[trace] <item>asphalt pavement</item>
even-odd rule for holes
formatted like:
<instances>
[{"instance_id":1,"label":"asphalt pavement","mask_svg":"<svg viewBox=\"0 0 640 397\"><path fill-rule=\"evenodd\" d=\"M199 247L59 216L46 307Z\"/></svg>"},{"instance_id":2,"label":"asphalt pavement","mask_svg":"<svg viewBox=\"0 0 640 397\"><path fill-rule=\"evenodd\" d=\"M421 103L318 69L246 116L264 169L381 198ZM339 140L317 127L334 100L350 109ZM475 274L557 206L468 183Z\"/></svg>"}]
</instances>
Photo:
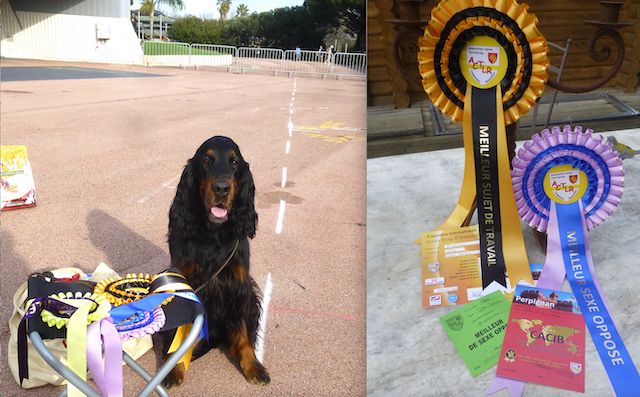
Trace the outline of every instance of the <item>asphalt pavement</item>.
<instances>
[{"instance_id":1,"label":"asphalt pavement","mask_svg":"<svg viewBox=\"0 0 640 397\"><path fill-rule=\"evenodd\" d=\"M230 135L238 144L254 175L259 224L256 238L251 243L251 274L263 290L270 274L272 284L264 340L263 360L273 380L269 386L248 385L238 370L216 349L192 364L184 385L169 392L173 396L356 396L365 394L365 89L365 81L360 81L228 73L219 71L3 60L2 69L10 67L52 67L104 69L105 77L4 81L0 88L2 145L26 144L34 175L37 193L37 207L3 212L0 219L2 313L0 318L1 356L0 396L57 396L63 388L49 386L25 391L18 386L8 371L6 353L11 300L17 286L32 272L73 265L90 272L102 261L120 273L134 272L157 273L170 264L166 240L168 212L182 168L201 143L213 135ZM134 396L143 386L143 381L125 367L125 396ZM156 361L152 351L139 360L147 370L155 370ZM152 79L131 73L158 74ZM124 71L126 76L112 75Z\"/></svg>"}]
</instances>

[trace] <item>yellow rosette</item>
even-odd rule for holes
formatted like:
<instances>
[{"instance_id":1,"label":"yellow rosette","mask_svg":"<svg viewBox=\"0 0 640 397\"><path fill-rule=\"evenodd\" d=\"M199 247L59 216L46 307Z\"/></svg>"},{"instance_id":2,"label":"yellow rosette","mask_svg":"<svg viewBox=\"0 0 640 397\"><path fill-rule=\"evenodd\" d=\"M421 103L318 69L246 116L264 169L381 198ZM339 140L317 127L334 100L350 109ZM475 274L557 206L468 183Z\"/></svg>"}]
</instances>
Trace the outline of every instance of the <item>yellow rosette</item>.
<instances>
[{"instance_id":1,"label":"yellow rosette","mask_svg":"<svg viewBox=\"0 0 640 397\"><path fill-rule=\"evenodd\" d=\"M537 17L533 14L528 13L528 5L518 3L514 0L443 0L432 10L431 18L424 35L419 40L418 62L424 88L433 103L444 113L458 122L462 122L467 81L462 73L458 60L465 44L472 38L478 36L487 36L496 40L505 51L508 62L506 73L500 82L505 123L509 125L515 122L532 108L543 93L547 77L548 58L547 53L547 42L537 28Z\"/></svg>"},{"instance_id":2,"label":"yellow rosette","mask_svg":"<svg viewBox=\"0 0 640 397\"><path fill-rule=\"evenodd\" d=\"M113 306L118 306L132 302L148 295L152 279L149 274L128 274L124 277L118 276L105 279L98 283L94 289L94 293L104 295Z\"/></svg>"},{"instance_id":3,"label":"yellow rosette","mask_svg":"<svg viewBox=\"0 0 640 397\"><path fill-rule=\"evenodd\" d=\"M88 312L86 321L86 325L104 318L108 316L112 306L105 296L98 294L75 292L61 292L50 296L51 297L69 305L79 308L81 304L88 303ZM59 329L67 326L72 315L69 313L54 313L44 308L41 313L42 321L50 327L55 327Z\"/></svg>"},{"instance_id":4,"label":"yellow rosette","mask_svg":"<svg viewBox=\"0 0 640 397\"><path fill-rule=\"evenodd\" d=\"M455 229L467 225L477 206L480 241L480 257L483 289L496 281L506 291L512 290L518 282L533 284L512 189L505 126L513 123L532 108L543 93L547 77L548 58L546 41L537 28L537 17L527 12L528 6L512 0L442 0L432 11L431 18L424 35L419 40L418 62L424 88L435 106L454 120L463 123L463 136L465 152L464 179L457 205L448 218L438 229L443 230Z\"/></svg>"}]
</instances>

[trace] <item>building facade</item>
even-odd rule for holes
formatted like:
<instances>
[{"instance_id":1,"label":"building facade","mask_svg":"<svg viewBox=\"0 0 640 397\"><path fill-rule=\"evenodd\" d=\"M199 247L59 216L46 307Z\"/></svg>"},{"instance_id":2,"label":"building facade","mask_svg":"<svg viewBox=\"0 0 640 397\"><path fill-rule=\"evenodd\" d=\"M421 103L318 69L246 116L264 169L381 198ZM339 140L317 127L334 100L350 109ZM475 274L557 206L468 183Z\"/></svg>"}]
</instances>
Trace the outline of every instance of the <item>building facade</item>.
<instances>
[{"instance_id":1,"label":"building facade","mask_svg":"<svg viewBox=\"0 0 640 397\"><path fill-rule=\"evenodd\" d=\"M130 7L129 0L0 0L0 57L14 58L134 64L140 64L142 60L142 49L130 19Z\"/></svg>"}]
</instances>

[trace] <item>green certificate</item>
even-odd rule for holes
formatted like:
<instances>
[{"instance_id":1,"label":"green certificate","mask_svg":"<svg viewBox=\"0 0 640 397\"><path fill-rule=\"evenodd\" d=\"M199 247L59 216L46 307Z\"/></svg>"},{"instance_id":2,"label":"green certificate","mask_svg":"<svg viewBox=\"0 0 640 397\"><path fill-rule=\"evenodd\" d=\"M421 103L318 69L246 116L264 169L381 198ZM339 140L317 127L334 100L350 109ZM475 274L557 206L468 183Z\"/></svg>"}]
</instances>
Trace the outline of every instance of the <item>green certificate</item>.
<instances>
[{"instance_id":1,"label":"green certificate","mask_svg":"<svg viewBox=\"0 0 640 397\"><path fill-rule=\"evenodd\" d=\"M499 290L473 301L455 310L440 318L445 330L473 377L477 376L498 363L511 304Z\"/></svg>"}]
</instances>

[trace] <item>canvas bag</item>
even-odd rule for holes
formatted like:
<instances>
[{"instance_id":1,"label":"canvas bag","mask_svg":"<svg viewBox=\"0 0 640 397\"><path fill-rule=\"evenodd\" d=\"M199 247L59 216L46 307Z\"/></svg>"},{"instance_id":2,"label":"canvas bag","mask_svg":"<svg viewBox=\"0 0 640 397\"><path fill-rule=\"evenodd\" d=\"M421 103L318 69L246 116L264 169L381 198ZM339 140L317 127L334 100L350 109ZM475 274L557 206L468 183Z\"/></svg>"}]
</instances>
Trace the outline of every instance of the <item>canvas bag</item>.
<instances>
[{"instance_id":1,"label":"canvas bag","mask_svg":"<svg viewBox=\"0 0 640 397\"><path fill-rule=\"evenodd\" d=\"M10 337L7 350L10 370L15 380L19 385L18 354L17 349L18 327L25 313L28 294L27 282L24 282L17 290L13 298L13 312L9 321ZM66 383L65 379L49 366L42 358L32 345L27 337L27 343L29 375L29 379L24 379L21 386L26 389L38 387L50 384L58 386ZM136 360L152 348L151 335L141 338L132 338L123 343L123 350ZM66 364L67 349L64 345L64 339L45 339L44 343L54 356L58 358L62 363ZM69 277L77 273L82 280L87 278L86 274L80 269L70 267L53 270L52 273L57 277ZM101 264L99 268L107 265Z\"/></svg>"}]
</instances>

